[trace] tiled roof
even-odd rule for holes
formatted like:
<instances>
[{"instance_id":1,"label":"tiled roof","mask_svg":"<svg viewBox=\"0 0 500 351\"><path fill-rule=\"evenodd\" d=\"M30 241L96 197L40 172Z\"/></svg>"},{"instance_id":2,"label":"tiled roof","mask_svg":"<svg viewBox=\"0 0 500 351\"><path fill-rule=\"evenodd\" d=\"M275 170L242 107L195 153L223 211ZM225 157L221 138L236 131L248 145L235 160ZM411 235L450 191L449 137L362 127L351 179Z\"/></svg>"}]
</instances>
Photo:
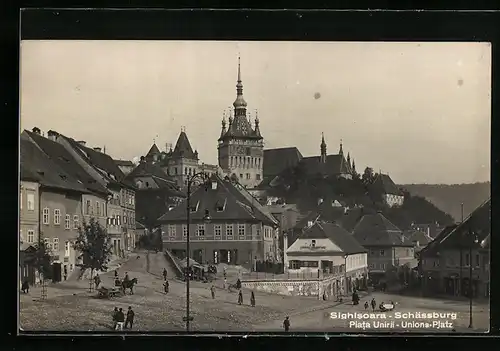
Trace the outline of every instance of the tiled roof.
<instances>
[{"instance_id":1,"label":"tiled roof","mask_svg":"<svg viewBox=\"0 0 500 351\"><path fill-rule=\"evenodd\" d=\"M74 178L80 181L89 191L104 195L109 194L108 190L101 185L84 170L64 146L54 141L48 139L36 133L30 131L24 130L22 134L29 138L47 155L49 159Z\"/></svg>"},{"instance_id":2,"label":"tiled roof","mask_svg":"<svg viewBox=\"0 0 500 351\"><path fill-rule=\"evenodd\" d=\"M236 198L241 197L240 201L245 202L245 201L252 206L255 210L259 212L264 216L271 222L276 225L278 224L277 220L271 213L269 208L260 204L258 200L249 192L245 188L238 184L234 184L234 187L228 187L228 190L233 193Z\"/></svg>"},{"instance_id":3,"label":"tiled roof","mask_svg":"<svg viewBox=\"0 0 500 351\"><path fill-rule=\"evenodd\" d=\"M21 180L30 180L37 181L42 186L67 190L71 190L85 193L89 192L84 185L48 158L35 144L28 140L22 138L20 141L20 154Z\"/></svg>"},{"instance_id":4,"label":"tiled roof","mask_svg":"<svg viewBox=\"0 0 500 351\"><path fill-rule=\"evenodd\" d=\"M183 157L189 159L197 159L197 156L193 150L191 146L188 138L186 133L183 131L181 131L176 144L174 150L171 156L175 158L179 157Z\"/></svg>"},{"instance_id":5,"label":"tiled roof","mask_svg":"<svg viewBox=\"0 0 500 351\"><path fill-rule=\"evenodd\" d=\"M163 171L163 169L157 165L150 162L142 161L125 177L128 179L134 179L135 177L146 176L152 176L166 180L164 181L175 183L175 181Z\"/></svg>"},{"instance_id":6,"label":"tiled roof","mask_svg":"<svg viewBox=\"0 0 500 351\"><path fill-rule=\"evenodd\" d=\"M219 141L225 139L229 137L234 137L250 139L256 139L260 140L264 138L253 129L248 119L244 116L236 116L233 121L229 124L227 132L219 138Z\"/></svg>"},{"instance_id":7,"label":"tiled roof","mask_svg":"<svg viewBox=\"0 0 500 351\"><path fill-rule=\"evenodd\" d=\"M160 217L168 211L170 205L174 205L174 198L184 196L179 194L168 189L164 188L157 189L153 188L149 188L147 189L139 189L135 191L136 204L135 208L136 212L136 219L141 221L141 223L149 225L156 224L158 218Z\"/></svg>"},{"instance_id":8,"label":"tiled roof","mask_svg":"<svg viewBox=\"0 0 500 351\"><path fill-rule=\"evenodd\" d=\"M149 157L160 154L160 150L158 148L155 143L151 146L151 147L147 154L146 153L146 157Z\"/></svg>"},{"instance_id":9,"label":"tiled roof","mask_svg":"<svg viewBox=\"0 0 500 351\"><path fill-rule=\"evenodd\" d=\"M114 183L134 188L135 186L129 182L124 181L125 176L113 159L108 155L85 146L81 144L73 139L60 134L60 137L64 138L71 146L78 153L93 166L101 171L110 183Z\"/></svg>"},{"instance_id":10,"label":"tiled roof","mask_svg":"<svg viewBox=\"0 0 500 351\"><path fill-rule=\"evenodd\" d=\"M435 249L438 250L452 248L458 248L461 246L469 246L472 240L469 235L470 231L477 236L478 241L477 246L489 235L491 234L491 199L489 199L471 213L466 219L444 237L440 239L437 238L433 241L437 242Z\"/></svg>"},{"instance_id":11,"label":"tiled roof","mask_svg":"<svg viewBox=\"0 0 500 351\"><path fill-rule=\"evenodd\" d=\"M137 231L138 230L141 230L146 229L145 226L136 220L135 222L136 226Z\"/></svg>"},{"instance_id":12,"label":"tiled roof","mask_svg":"<svg viewBox=\"0 0 500 351\"><path fill-rule=\"evenodd\" d=\"M134 167L134 163L132 161L126 160L114 160L114 161L117 166Z\"/></svg>"},{"instance_id":13,"label":"tiled roof","mask_svg":"<svg viewBox=\"0 0 500 351\"><path fill-rule=\"evenodd\" d=\"M439 242L455 229L458 225L454 224L455 225L446 226L426 247L421 250L420 255L432 256L436 254Z\"/></svg>"},{"instance_id":14,"label":"tiled roof","mask_svg":"<svg viewBox=\"0 0 500 351\"><path fill-rule=\"evenodd\" d=\"M372 189L378 192L378 193L385 194L397 195L402 196L403 194L402 192L389 176L390 175L384 174L377 174L372 184L371 185Z\"/></svg>"},{"instance_id":15,"label":"tiled roof","mask_svg":"<svg viewBox=\"0 0 500 351\"><path fill-rule=\"evenodd\" d=\"M326 163L322 163L320 156L305 157L301 159L300 165L307 174L312 176L320 174L332 176L332 175L347 174L352 173L350 166L343 155L338 154L336 155L327 155L326 159Z\"/></svg>"},{"instance_id":16,"label":"tiled roof","mask_svg":"<svg viewBox=\"0 0 500 351\"><path fill-rule=\"evenodd\" d=\"M284 148L269 149L264 150L263 173L264 177L274 176L278 175L288 168L298 165L303 156L300 152L296 147L288 147Z\"/></svg>"},{"instance_id":17,"label":"tiled roof","mask_svg":"<svg viewBox=\"0 0 500 351\"><path fill-rule=\"evenodd\" d=\"M342 250L343 253L350 254L364 253L368 251L359 244L353 236L347 231L337 224L319 221L299 235L299 239L328 239Z\"/></svg>"},{"instance_id":18,"label":"tiled roof","mask_svg":"<svg viewBox=\"0 0 500 351\"><path fill-rule=\"evenodd\" d=\"M246 198L230 181L222 179L218 175L213 175L210 182L216 182L216 189L213 189L212 184L202 185L192 192L190 205L198 209L190 214L193 221L202 220L205 215L205 210L209 211L210 216L214 221L221 220L261 221L275 226L276 221L273 217L272 220L257 207L258 201L248 201ZM176 207L159 218L159 222L177 222L186 220L186 203L184 201ZM218 204L222 204L224 200L225 204L224 211L217 211Z\"/></svg>"},{"instance_id":19,"label":"tiled roof","mask_svg":"<svg viewBox=\"0 0 500 351\"><path fill-rule=\"evenodd\" d=\"M413 246L413 244L404 237L402 231L398 228L380 213L374 214L365 214L354 228L353 233L354 236L359 243L366 247L375 246Z\"/></svg>"},{"instance_id":20,"label":"tiled roof","mask_svg":"<svg viewBox=\"0 0 500 351\"><path fill-rule=\"evenodd\" d=\"M408 231L404 231L403 233L406 238L411 242L418 242L420 246L424 246L426 245L432 241L432 237L429 236L425 233L421 231L417 230L410 230Z\"/></svg>"}]
</instances>

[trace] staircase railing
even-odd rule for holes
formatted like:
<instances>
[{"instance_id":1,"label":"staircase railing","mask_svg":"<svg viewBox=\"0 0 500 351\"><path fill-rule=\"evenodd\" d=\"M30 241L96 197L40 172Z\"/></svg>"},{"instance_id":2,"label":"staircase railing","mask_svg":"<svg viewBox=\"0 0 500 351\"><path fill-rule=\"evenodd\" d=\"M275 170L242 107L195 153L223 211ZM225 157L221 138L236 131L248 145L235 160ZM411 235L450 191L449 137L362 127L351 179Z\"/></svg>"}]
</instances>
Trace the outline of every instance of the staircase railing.
<instances>
[{"instance_id":1,"label":"staircase railing","mask_svg":"<svg viewBox=\"0 0 500 351\"><path fill-rule=\"evenodd\" d=\"M183 271L179 265L176 258L174 257L170 251L166 249L165 251L165 255L167 260L171 265L174 269L177 277L182 279L183 277Z\"/></svg>"}]
</instances>

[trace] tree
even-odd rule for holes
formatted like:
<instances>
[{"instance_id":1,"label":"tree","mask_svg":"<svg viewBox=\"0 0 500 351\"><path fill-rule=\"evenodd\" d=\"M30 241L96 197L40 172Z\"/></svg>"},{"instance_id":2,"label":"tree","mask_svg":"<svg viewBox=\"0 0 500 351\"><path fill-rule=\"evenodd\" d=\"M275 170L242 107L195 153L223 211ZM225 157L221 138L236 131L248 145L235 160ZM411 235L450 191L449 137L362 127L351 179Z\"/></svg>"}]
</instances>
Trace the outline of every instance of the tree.
<instances>
[{"instance_id":1,"label":"tree","mask_svg":"<svg viewBox=\"0 0 500 351\"><path fill-rule=\"evenodd\" d=\"M105 228L102 227L100 223L93 218L91 218L88 223L84 222L82 226L78 228L78 236L74 245L73 244L74 249L80 253L79 259L82 261L78 264L83 270L90 269L91 271L90 279L92 280L94 270L107 270L107 266L112 254L112 247L110 238Z\"/></svg>"},{"instance_id":2,"label":"tree","mask_svg":"<svg viewBox=\"0 0 500 351\"><path fill-rule=\"evenodd\" d=\"M42 283L46 279L50 279L52 275L52 271L51 267L52 261L51 251L44 239L42 233L40 233L38 242L34 246L35 250L34 253L34 259L33 264L41 276Z\"/></svg>"},{"instance_id":3,"label":"tree","mask_svg":"<svg viewBox=\"0 0 500 351\"><path fill-rule=\"evenodd\" d=\"M375 176L373 169L374 168L368 167L366 167L363 174L361 180L362 178L363 183L366 185L373 183Z\"/></svg>"}]
</instances>

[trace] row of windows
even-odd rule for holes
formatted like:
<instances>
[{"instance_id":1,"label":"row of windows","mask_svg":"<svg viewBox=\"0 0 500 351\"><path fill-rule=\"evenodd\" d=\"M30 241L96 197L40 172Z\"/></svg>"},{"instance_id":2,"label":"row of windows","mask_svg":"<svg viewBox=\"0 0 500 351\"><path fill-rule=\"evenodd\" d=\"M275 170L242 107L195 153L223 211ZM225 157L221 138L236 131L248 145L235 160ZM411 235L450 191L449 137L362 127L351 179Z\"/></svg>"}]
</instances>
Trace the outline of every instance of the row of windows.
<instances>
[{"instance_id":1,"label":"row of windows","mask_svg":"<svg viewBox=\"0 0 500 351\"><path fill-rule=\"evenodd\" d=\"M244 237L246 234L246 224L237 224L236 226L231 224L226 224L225 229L225 233L227 237L233 237L235 233L240 237ZM202 237L205 236L206 230L206 224L198 224L196 230L196 236ZM177 226L176 225L168 225L168 236L172 238L177 236L176 230ZM223 234L222 225L218 224L214 224L214 236L219 237ZM182 236L187 238L187 232L188 230L187 225L182 225ZM257 238L260 236L260 228L254 227ZM267 231L270 228L266 228Z\"/></svg>"},{"instance_id":2,"label":"row of windows","mask_svg":"<svg viewBox=\"0 0 500 351\"><path fill-rule=\"evenodd\" d=\"M135 204L135 196L132 194L124 190L123 190L119 193L113 193L113 195L109 202L111 204L119 206L134 206Z\"/></svg>"},{"instance_id":3,"label":"row of windows","mask_svg":"<svg viewBox=\"0 0 500 351\"><path fill-rule=\"evenodd\" d=\"M251 175L250 173L246 173L245 176L247 180L250 180L251 179ZM261 180L261 176L260 174L256 174L256 180ZM239 175L240 180L241 179L245 178L244 177L244 176L241 172Z\"/></svg>"},{"instance_id":4,"label":"row of windows","mask_svg":"<svg viewBox=\"0 0 500 351\"><path fill-rule=\"evenodd\" d=\"M413 249L409 248L407 249L406 250L406 256L408 257L412 257L413 255ZM380 250L379 251L379 256L385 256L386 252L386 250L382 249ZM374 256L376 255L376 251L374 250L370 250L370 256Z\"/></svg>"},{"instance_id":5,"label":"row of windows","mask_svg":"<svg viewBox=\"0 0 500 351\"><path fill-rule=\"evenodd\" d=\"M377 264L372 263L370 264L369 265L369 269L378 269L383 270L385 271L387 267L386 263L382 263L377 265Z\"/></svg>"},{"instance_id":6,"label":"row of windows","mask_svg":"<svg viewBox=\"0 0 500 351\"><path fill-rule=\"evenodd\" d=\"M250 168L260 168L261 166L261 158L248 157L236 156L230 156L230 165L231 167Z\"/></svg>"},{"instance_id":7,"label":"row of windows","mask_svg":"<svg viewBox=\"0 0 500 351\"><path fill-rule=\"evenodd\" d=\"M47 248L52 251L56 252L60 250L59 243L59 238L55 237L56 238L52 238L52 242L49 238L44 238L44 242ZM67 240L64 244L65 257L69 257L70 256L71 248L71 242Z\"/></svg>"},{"instance_id":8,"label":"row of windows","mask_svg":"<svg viewBox=\"0 0 500 351\"><path fill-rule=\"evenodd\" d=\"M107 218L107 225L110 226L121 226L122 224L127 225L125 224L133 225L135 222L135 214L133 213L128 213L128 217L127 215L115 215L115 214L110 217Z\"/></svg>"},{"instance_id":9,"label":"row of windows","mask_svg":"<svg viewBox=\"0 0 500 351\"><path fill-rule=\"evenodd\" d=\"M95 206L92 206L92 201L90 200L86 200L85 212L83 213L86 215L94 215L102 217L106 217L106 209L105 202L101 202L97 201L95 202Z\"/></svg>"},{"instance_id":10,"label":"row of windows","mask_svg":"<svg viewBox=\"0 0 500 351\"><path fill-rule=\"evenodd\" d=\"M35 231L33 230L27 230L27 243L34 243L35 241ZM22 233L22 229L20 229L20 238L24 237L23 236Z\"/></svg>"},{"instance_id":11,"label":"row of windows","mask_svg":"<svg viewBox=\"0 0 500 351\"><path fill-rule=\"evenodd\" d=\"M43 210L42 219L42 223L46 225L50 225L50 209L48 208L44 208ZM61 225L61 210L59 209L54 209L53 214L53 224L56 225ZM64 225L66 230L70 230L71 228L71 215L67 214L66 213L64 221ZM79 216L77 215L73 215L73 229L78 229L79 225Z\"/></svg>"}]
</instances>

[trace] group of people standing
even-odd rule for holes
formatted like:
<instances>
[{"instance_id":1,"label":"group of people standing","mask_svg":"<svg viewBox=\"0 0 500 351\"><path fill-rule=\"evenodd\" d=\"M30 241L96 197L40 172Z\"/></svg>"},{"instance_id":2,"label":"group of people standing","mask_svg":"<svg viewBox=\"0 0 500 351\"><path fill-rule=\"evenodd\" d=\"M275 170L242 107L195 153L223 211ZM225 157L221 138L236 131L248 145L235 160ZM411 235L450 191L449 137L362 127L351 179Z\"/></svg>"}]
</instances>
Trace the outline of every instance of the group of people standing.
<instances>
[{"instance_id":1,"label":"group of people standing","mask_svg":"<svg viewBox=\"0 0 500 351\"><path fill-rule=\"evenodd\" d=\"M124 327L125 328L129 328L128 327L130 324L130 329L132 329L134 321L135 316L135 312L132 309L130 305L128 309L126 316L125 315L122 308L119 308L115 307L113 313L113 321L114 325L113 329L122 331Z\"/></svg>"}]
</instances>

